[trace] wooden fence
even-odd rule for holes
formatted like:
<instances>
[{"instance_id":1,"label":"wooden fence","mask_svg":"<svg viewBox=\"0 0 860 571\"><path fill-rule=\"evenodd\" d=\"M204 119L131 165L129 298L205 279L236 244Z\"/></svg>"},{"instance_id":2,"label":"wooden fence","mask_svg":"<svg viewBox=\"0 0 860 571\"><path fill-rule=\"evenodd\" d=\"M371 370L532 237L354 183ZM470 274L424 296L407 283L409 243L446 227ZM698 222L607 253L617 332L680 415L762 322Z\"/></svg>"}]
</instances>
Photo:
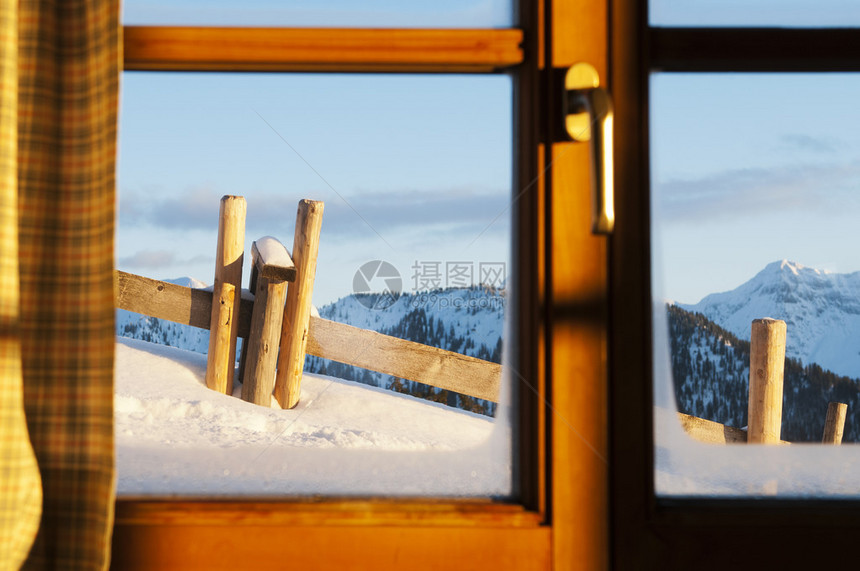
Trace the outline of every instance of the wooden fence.
<instances>
[{"instance_id":1,"label":"wooden fence","mask_svg":"<svg viewBox=\"0 0 860 571\"><path fill-rule=\"evenodd\" d=\"M310 305L323 207L321 202L303 200L299 203L292 259L282 244L270 237L253 242L251 250L253 261L250 290L241 289L242 250L235 245L244 240L244 200L240 197L223 197L221 204L215 284L212 291L184 287L117 270L116 308L210 330L210 343L207 358L207 386L220 392L229 392L235 361L235 337L245 338L239 367L243 384L242 399L267 406L273 393L283 408L292 408L298 403L305 353L498 403L502 367L498 364L313 316Z\"/></svg>"},{"instance_id":2,"label":"wooden fence","mask_svg":"<svg viewBox=\"0 0 860 571\"><path fill-rule=\"evenodd\" d=\"M748 415L748 425L746 429L732 427L679 412L678 417L685 431L693 438L703 442L724 444L739 443L790 444L780 439L782 416L783 386L786 342L786 325L784 321L766 318L753 320L751 330L750 369ZM847 410L847 404L830 402L826 414L822 442L828 444L841 444Z\"/></svg>"}]
</instances>

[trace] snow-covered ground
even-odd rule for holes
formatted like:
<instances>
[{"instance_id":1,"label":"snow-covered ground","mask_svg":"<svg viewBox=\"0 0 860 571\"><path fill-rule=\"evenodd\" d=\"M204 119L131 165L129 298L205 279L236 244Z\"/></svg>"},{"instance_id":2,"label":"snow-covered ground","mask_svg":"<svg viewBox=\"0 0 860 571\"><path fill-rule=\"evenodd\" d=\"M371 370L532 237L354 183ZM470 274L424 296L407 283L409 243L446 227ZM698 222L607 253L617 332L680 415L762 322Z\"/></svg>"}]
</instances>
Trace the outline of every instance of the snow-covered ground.
<instances>
[{"instance_id":1,"label":"snow-covered ground","mask_svg":"<svg viewBox=\"0 0 860 571\"><path fill-rule=\"evenodd\" d=\"M301 402L294 410L266 409L205 388L205 355L130 339L117 339L116 406L118 493L123 496L220 495L270 496L275 495L359 495L510 496L512 483L511 438L505 406L496 420L345 380L306 374L303 381Z\"/></svg>"},{"instance_id":2,"label":"snow-covered ground","mask_svg":"<svg viewBox=\"0 0 860 571\"><path fill-rule=\"evenodd\" d=\"M287 495L510 496L512 488L511 434L507 406L503 406L496 420L364 385L317 375L305 375L300 404L293 410L268 409L208 390L204 385L205 355L131 339L117 340L116 425L118 493L123 496L283 496ZM668 362L657 357L657 386L656 404L672 413L655 415L656 493L671 496L759 496L810 497L856 496L860 491L860 446L793 445L781 448L749 445L720 446L698 443L689 438L674 419ZM659 356L661 347L667 340L656 337Z\"/></svg>"}]
</instances>

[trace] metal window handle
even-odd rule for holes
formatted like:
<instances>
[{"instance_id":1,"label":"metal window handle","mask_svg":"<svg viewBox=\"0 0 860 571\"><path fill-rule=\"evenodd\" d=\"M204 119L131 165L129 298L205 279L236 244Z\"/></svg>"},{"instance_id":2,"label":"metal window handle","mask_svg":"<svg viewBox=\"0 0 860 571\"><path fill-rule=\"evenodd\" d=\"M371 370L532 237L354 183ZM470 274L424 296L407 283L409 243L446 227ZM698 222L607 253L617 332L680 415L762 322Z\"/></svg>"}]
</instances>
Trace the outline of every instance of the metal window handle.
<instances>
[{"instance_id":1,"label":"metal window handle","mask_svg":"<svg viewBox=\"0 0 860 571\"><path fill-rule=\"evenodd\" d=\"M611 99L607 91L599 85L599 77L594 67L586 63L578 63L568 70L565 79L564 115L567 134L575 141L591 141L592 219L592 233L607 235L612 233L614 226L613 157L613 109Z\"/></svg>"}]
</instances>

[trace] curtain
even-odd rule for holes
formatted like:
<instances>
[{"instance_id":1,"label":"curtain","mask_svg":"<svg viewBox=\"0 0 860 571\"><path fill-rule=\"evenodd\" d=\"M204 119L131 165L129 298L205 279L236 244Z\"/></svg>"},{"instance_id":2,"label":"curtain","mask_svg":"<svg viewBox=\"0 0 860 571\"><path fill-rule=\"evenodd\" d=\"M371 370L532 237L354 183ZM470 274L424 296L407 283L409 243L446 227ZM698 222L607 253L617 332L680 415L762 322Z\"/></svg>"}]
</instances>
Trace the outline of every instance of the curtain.
<instances>
[{"instance_id":1,"label":"curtain","mask_svg":"<svg viewBox=\"0 0 860 571\"><path fill-rule=\"evenodd\" d=\"M2 185L0 275L0 365L3 376L0 434L2 481L0 567L15 568L24 556L23 569L103 569L108 565L115 485L113 427L114 296L113 277L117 103L121 56L118 0L2 1L2 124L0 147Z\"/></svg>"},{"instance_id":2,"label":"curtain","mask_svg":"<svg viewBox=\"0 0 860 571\"><path fill-rule=\"evenodd\" d=\"M21 357L18 264L17 199L17 73L17 3L4 1L0 9L0 138L0 448L0 551L0 569L18 569L26 556L38 528L41 511L41 485L35 457L29 440L24 412Z\"/></svg>"}]
</instances>

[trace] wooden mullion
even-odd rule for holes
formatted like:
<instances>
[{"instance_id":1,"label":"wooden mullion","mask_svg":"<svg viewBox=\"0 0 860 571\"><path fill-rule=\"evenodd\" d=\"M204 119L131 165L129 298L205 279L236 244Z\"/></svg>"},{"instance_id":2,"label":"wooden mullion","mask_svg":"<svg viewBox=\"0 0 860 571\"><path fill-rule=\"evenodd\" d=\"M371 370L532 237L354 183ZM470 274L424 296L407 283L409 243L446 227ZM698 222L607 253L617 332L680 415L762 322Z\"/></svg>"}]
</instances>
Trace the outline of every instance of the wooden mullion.
<instances>
[{"instance_id":1,"label":"wooden mullion","mask_svg":"<svg viewBox=\"0 0 860 571\"><path fill-rule=\"evenodd\" d=\"M615 107L615 194L616 226L609 245L609 374L610 470L609 479L612 568L621 571L666 567L662 542L650 524L655 510L654 485L654 468L652 360L651 240L649 182L649 120L648 62L651 62L647 6L638 0L612 0L610 16L610 85Z\"/></svg>"},{"instance_id":2,"label":"wooden mullion","mask_svg":"<svg viewBox=\"0 0 860 571\"><path fill-rule=\"evenodd\" d=\"M543 303L543 252L541 248L540 209L543 180L540 153L543 126L540 121L540 73L543 49L543 0L520 0L518 24L525 30L537 30L524 38L523 48L530 56L518 67L514 80L514 131L517 144L514 149L514 186L511 198L514 214L512 222L513 242L513 266L510 276L514 296L508 309L512 322L511 330L516 332L512 341L518 349L511 352L514 362L510 363L512 388L517 404L517 478L521 500L526 507L546 515L547 495L545 408L546 391L541 366L543 350L543 321L539 316Z\"/></svg>"},{"instance_id":3,"label":"wooden mullion","mask_svg":"<svg viewBox=\"0 0 860 571\"><path fill-rule=\"evenodd\" d=\"M692 72L842 72L860 71L860 29L797 29L775 28L667 28L655 27L650 29L649 37L650 69L659 71Z\"/></svg>"},{"instance_id":4,"label":"wooden mullion","mask_svg":"<svg viewBox=\"0 0 860 571\"><path fill-rule=\"evenodd\" d=\"M124 31L124 69L152 71L281 71L326 72L490 72L518 65L523 61L522 30L516 29L350 29L328 28L227 28L205 27L125 26Z\"/></svg>"}]
</instances>

